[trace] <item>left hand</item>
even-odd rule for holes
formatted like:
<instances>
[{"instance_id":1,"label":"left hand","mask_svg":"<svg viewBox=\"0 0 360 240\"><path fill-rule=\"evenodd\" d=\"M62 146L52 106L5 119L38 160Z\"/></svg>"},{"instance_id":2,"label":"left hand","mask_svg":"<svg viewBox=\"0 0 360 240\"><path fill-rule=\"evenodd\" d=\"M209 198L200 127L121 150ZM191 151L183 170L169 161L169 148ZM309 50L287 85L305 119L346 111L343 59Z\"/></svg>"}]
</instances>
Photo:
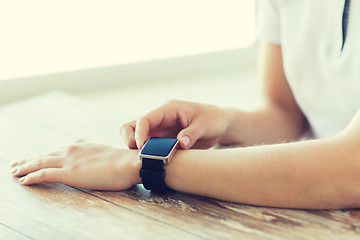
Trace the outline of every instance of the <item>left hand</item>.
<instances>
[{"instance_id":1,"label":"left hand","mask_svg":"<svg viewBox=\"0 0 360 240\"><path fill-rule=\"evenodd\" d=\"M126 190L141 182L139 175L139 170L141 163L138 159L138 150L123 149L109 145L94 143L83 141L77 141L76 143L63 147L51 152L28 159L20 161L16 161L11 164L13 176L21 177L18 181L24 185L29 185L44 182L60 182L73 187L97 190Z\"/></svg>"}]
</instances>

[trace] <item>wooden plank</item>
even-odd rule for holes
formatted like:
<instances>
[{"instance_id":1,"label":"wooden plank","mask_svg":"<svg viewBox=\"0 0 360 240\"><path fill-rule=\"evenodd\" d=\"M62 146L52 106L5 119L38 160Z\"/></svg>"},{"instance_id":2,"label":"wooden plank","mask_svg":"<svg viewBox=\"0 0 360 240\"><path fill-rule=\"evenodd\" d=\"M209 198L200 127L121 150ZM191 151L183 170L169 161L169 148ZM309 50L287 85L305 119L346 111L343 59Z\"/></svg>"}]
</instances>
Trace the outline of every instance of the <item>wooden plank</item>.
<instances>
[{"instance_id":1,"label":"wooden plank","mask_svg":"<svg viewBox=\"0 0 360 240\"><path fill-rule=\"evenodd\" d=\"M349 226L352 230L360 235L360 209L349 209L347 210L340 210L320 211L312 210L308 212L318 216L320 216L326 219L334 221L343 223L349 225Z\"/></svg>"},{"instance_id":2,"label":"wooden plank","mask_svg":"<svg viewBox=\"0 0 360 240\"><path fill-rule=\"evenodd\" d=\"M249 228L241 223L237 223L237 228L233 228L220 223L225 219L220 219L216 216L212 216L213 212L206 212L194 205L188 203L192 201L182 201L179 193L160 195L147 192L142 186L138 186L130 190L121 192L110 192L88 191L93 195L119 205L123 205L132 210L147 216L150 216L158 221L164 221L171 222L172 225L180 226L187 231L191 232L195 235L208 239L232 239L240 237L246 239L276 239L263 231ZM196 195L189 198L192 199L197 199ZM139 195L144 197L136 199Z\"/></svg>"},{"instance_id":3,"label":"wooden plank","mask_svg":"<svg viewBox=\"0 0 360 240\"><path fill-rule=\"evenodd\" d=\"M180 226L174 225L165 221L157 221L152 218L137 213L129 209L114 204L61 184L41 184L30 187L24 187L18 184L16 179L9 174L9 166L4 161L0 161L0 213L0 222L1 224L17 231L22 235L35 239L111 239L124 237L127 239L147 239L151 236L156 236L156 239L202 239L185 230Z\"/></svg>"},{"instance_id":4,"label":"wooden plank","mask_svg":"<svg viewBox=\"0 0 360 240\"><path fill-rule=\"evenodd\" d=\"M14 143L17 139L18 145L25 145L21 152L18 151L3 140L3 146L8 146L9 150L5 155L12 158L20 158L33 155L40 152L38 150L50 145L60 144L75 139L73 135L82 134L88 131L88 129L76 132L73 128L79 129L76 126L85 125L86 121L95 111L84 112L82 116L78 116L76 121L79 122L70 126L69 124L72 120L68 118L70 112L75 112L78 110L85 109L83 105L76 101L72 101L71 97L64 95L53 94L46 96L28 100L22 104L22 103L15 104L10 107L1 109L4 116L0 116L0 120L4 123L2 128L0 125L0 132L4 132L7 136L11 136ZM175 224L167 219L160 216L154 219L152 214L146 214L140 209L130 208L125 204L121 204L118 202L112 202L118 206L129 209L137 214L142 215L164 224L169 224L174 227L179 227L185 231L191 233L195 236L207 239L208 234L206 224L202 225L202 228L194 230L193 225L189 224L181 225ZM224 234L232 238L232 234L218 232L215 236L221 236ZM53 106L57 106L55 115L51 114ZM242 236L251 236L246 231ZM72 109L64 109L70 105ZM217 232L216 228L212 233ZM91 129L91 123L88 127ZM153 207L152 204L147 206ZM13 129L16 129L15 134ZM25 136L22 136L25 131ZM101 196L95 196L98 198Z\"/></svg>"},{"instance_id":5,"label":"wooden plank","mask_svg":"<svg viewBox=\"0 0 360 240\"><path fill-rule=\"evenodd\" d=\"M14 229L22 236L28 236L35 239L92 238L108 239L117 236L126 236L126 239L149 238L149 234L158 239L232 239L236 238L255 239L359 239L360 215L359 210L337 211L309 211L256 207L222 201L180 193L172 193L164 195L151 194L140 185L130 190L121 192L89 191L71 188L61 184L45 184L29 187L21 187L9 173L8 161L30 156L50 150L64 144L70 143L79 138L84 138L114 143L121 142L117 129L126 114L122 113L112 118L113 113L99 110L78 99L64 93L55 93L38 97L0 108L0 190L0 227L3 223L4 234Z\"/></svg>"},{"instance_id":6,"label":"wooden plank","mask_svg":"<svg viewBox=\"0 0 360 240\"><path fill-rule=\"evenodd\" d=\"M6 105L0 108L0 112L8 117L15 119L24 121L42 126L42 128L58 132L77 139L85 139L95 141L107 142L119 145L125 147L119 133L119 129L122 124L136 118L133 115L122 112L118 112L92 104L76 96L63 92L50 92L50 93L37 96L18 102Z\"/></svg>"},{"instance_id":7,"label":"wooden plank","mask_svg":"<svg viewBox=\"0 0 360 240\"><path fill-rule=\"evenodd\" d=\"M0 156L6 157L8 161L31 157L38 154L43 153L61 146L67 144L74 142L79 137L54 129L48 128L39 124L5 115L1 110L0 112Z\"/></svg>"},{"instance_id":8,"label":"wooden plank","mask_svg":"<svg viewBox=\"0 0 360 240\"><path fill-rule=\"evenodd\" d=\"M122 141L118 130L121 124L128 120L134 118L129 114L119 113L93 106L87 102L66 93L60 92L55 92L38 96L22 101L0 107L0 155L6 156L10 160L29 157L54 149L63 145L72 143L78 139L84 139L110 143L125 147Z\"/></svg>"},{"instance_id":9,"label":"wooden plank","mask_svg":"<svg viewBox=\"0 0 360 240\"><path fill-rule=\"evenodd\" d=\"M0 239L7 240L29 240L33 239L27 236L23 235L15 230L16 229L12 229L7 226L0 223Z\"/></svg>"},{"instance_id":10,"label":"wooden plank","mask_svg":"<svg viewBox=\"0 0 360 240\"><path fill-rule=\"evenodd\" d=\"M70 238L79 239L112 239L116 236L124 236L128 239L148 238L150 234L160 239L202 239L181 228L165 221L157 221L150 217L135 212L123 206L117 205L61 184L42 184L30 187L23 187L18 184L16 179L11 177L10 172L9 161L15 159L31 156L60 145L73 141L76 137L54 127L45 125L38 122L7 115L1 109L0 114L0 130L1 134L0 141L0 188L0 223L23 234L35 239L66 239Z\"/></svg>"},{"instance_id":11,"label":"wooden plank","mask_svg":"<svg viewBox=\"0 0 360 240\"><path fill-rule=\"evenodd\" d=\"M359 227L358 219L349 217L347 218L347 222L341 222L315 215L308 211L298 210L257 207L227 202L179 193L173 193L164 195L152 194L140 187L131 190L117 193L111 192L89 191L93 194L100 197L119 204L123 204L135 211L142 211L145 215L150 215L156 218L166 219L177 225L181 225L185 228L192 228L196 234L201 234L212 239L232 239L236 238L253 239L353 239L359 239L359 234L356 229ZM340 211L330 211L333 212L342 212Z\"/></svg>"}]
</instances>

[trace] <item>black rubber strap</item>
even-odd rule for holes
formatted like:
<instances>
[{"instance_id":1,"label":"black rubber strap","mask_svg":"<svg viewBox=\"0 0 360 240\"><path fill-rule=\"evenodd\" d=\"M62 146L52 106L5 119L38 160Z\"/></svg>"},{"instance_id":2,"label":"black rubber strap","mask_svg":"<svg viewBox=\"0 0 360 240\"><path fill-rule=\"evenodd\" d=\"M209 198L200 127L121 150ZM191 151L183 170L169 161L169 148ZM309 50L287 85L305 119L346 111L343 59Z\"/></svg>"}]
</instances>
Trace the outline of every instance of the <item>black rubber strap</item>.
<instances>
[{"instance_id":1,"label":"black rubber strap","mask_svg":"<svg viewBox=\"0 0 360 240\"><path fill-rule=\"evenodd\" d=\"M147 158L143 158L142 161L142 166L140 169L140 177L142 178L143 186L148 190L154 191L157 192L168 192L170 189L166 186L165 181L165 173L164 164L162 160L151 159Z\"/></svg>"}]
</instances>

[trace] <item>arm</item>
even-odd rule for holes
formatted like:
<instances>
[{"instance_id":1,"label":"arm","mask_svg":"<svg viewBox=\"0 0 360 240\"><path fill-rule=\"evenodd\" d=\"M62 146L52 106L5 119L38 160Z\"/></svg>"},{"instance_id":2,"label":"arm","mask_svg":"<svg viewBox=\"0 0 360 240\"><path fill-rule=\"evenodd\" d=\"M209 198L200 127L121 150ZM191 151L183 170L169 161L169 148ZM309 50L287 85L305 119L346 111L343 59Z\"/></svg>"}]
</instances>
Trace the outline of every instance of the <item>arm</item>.
<instances>
[{"instance_id":1,"label":"arm","mask_svg":"<svg viewBox=\"0 0 360 240\"><path fill-rule=\"evenodd\" d=\"M290 208L325 209L355 208L360 207L360 147L360 111L345 131L336 136L326 139L244 148L212 150L179 150L173 159L166 167L166 182L168 186L176 190L215 198L230 201L255 205ZM41 182L61 182L71 186L90 189L103 190L124 190L142 182L139 175L140 162L137 155L138 151L85 142L78 142L74 144L34 158L12 163L14 176L24 176L19 180L22 185L29 185Z\"/></svg>"},{"instance_id":2,"label":"arm","mask_svg":"<svg viewBox=\"0 0 360 240\"><path fill-rule=\"evenodd\" d=\"M173 101L152 111L136 121L126 124L120 129L125 142L131 148L136 148L140 149L150 136L179 138L182 149L195 148L208 148L216 144L228 145L232 144L251 145L271 143L276 143L298 139L304 129L306 120L296 103L286 79L283 71L281 50L281 46L268 43L262 43L260 54L260 67L261 77L264 82L264 93L267 101L264 108L253 112L246 112L234 109L228 109L207 105L181 101Z\"/></svg>"},{"instance_id":3,"label":"arm","mask_svg":"<svg viewBox=\"0 0 360 240\"><path fill-rule=\"evenodd\" d=\"M287 81L284 73L283 66L281 46L265 42L262 42L260 49L259 64L260 76L263 82L265 102L265 106L261 109L253 112L248 112L236 111L229 112L228 117L230 120L229 128L220 140L220 144L230 144L239 143L243 145L250 145L276 143L297 140L301 135L304 130L306 124L306 120L295 100Z\"/></svg>"},{"instance_id":4,"label":"arm","mask_svg":"<svg viewBox=\"0 0 360 240\"><path fill-rule=\"evenodd\" d=\"M172 189L237 202L257 205L298 208L314 208L319 209L360 207L360 158L359 154L360 138L360 113L358 113L350 125L339 135L326 139L292 143L234 149L214 150L197 150L179 151L167 167L166 182ZM171 128L173 119L181 119L176 125L181 128L190 126L186 114L192 116L191 120L196 120L197 125L212 129L210 124L206 124L208 119L192 113L201 112L218 120L225 116L225 125L215 127L217 134L203 135L213 140L222 137L218 141L226 143L242 142L248 145L265 142L276 142L280 139L295 139L301 133L305 120L294 101L284 77L278 68L282 69L280 59L281 47L274 45L267 45L267 57L263 66L271 72L264 71L266 95L270 98L267 107L260 111L248 113L232 110L226 110L210 107L204 110L203 106L189 106L187 113L176 111L172 108L167 108L172 116L168 118L161 117L152 122L146 117L137 123L151 129L152 125ZM76 187L106 190L123 190L141 182L139 175L140 163L137 159L137 150L120 149L113 147L80 142L47 154L22 161L12 163L14 176L26 176L19 181L25 185L43 182L60 182ZM134 121L131 126L127 126L121 130L130 144L135 147L134 132L138 125ZM269 61L276 56L279 61ZM144 131L139 135L149 133ZM103 181L94 181L99 178Z\"/></svg>"},{"instance_id":5,"label":"arm","mask_svg":"<svg viewBox=\"0 0 360 240\"><path fill-rule=\"evenodd\" d=\"M327 139L245 148L213 150L206 151L196 150L180 151L166 168L167 174L166 181L169 186L177 190L224 200L256 205L289 208L328 209L360 207L360 201L360 160L358 135L356 140L345 132L337 136Z\"/></svg>"}]
</instances>

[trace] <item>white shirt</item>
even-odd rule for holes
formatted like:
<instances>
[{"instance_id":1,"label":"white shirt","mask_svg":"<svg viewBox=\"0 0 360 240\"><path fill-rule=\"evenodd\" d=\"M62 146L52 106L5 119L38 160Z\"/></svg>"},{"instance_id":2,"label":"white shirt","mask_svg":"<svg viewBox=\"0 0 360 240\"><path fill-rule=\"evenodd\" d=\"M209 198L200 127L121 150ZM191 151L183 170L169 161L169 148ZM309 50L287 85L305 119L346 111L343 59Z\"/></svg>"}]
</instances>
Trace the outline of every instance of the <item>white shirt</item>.
<instances>
[{"instance_id":1,"label":"white shirt","mask_svg":"<svg viewBox=\"0 0 360 240\"><path fill-rule=\"evenodd\" d=\"M259 38L282 46L283 62L285 74L296 100L309 122L315 137L320 138L331 136L341 132L349 123L355 114L360 108L360 0L351 0L346 40L342 52L342 17L345 0L263 0L260 11L259 26Z\"/></svg>"}]
</instances>

